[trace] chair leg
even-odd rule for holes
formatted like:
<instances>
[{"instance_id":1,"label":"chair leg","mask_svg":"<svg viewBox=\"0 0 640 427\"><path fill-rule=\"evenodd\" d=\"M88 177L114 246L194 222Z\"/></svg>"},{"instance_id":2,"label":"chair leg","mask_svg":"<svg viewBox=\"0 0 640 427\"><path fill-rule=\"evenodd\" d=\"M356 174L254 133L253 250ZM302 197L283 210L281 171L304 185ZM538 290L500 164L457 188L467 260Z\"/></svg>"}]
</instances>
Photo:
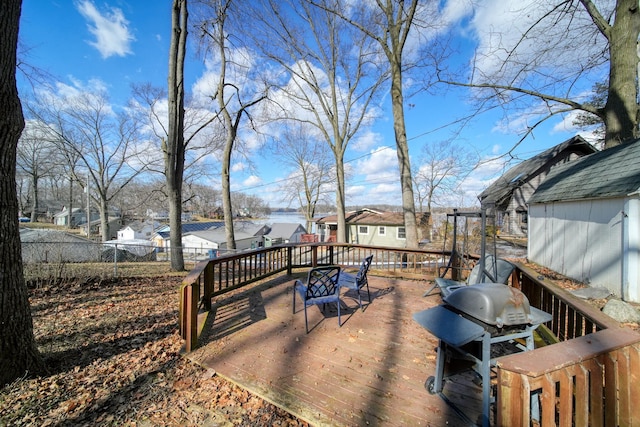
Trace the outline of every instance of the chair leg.
<instances>
[{"instance_id":1,"label":"chair leg","mask_svg":"<svg viewBox=\"0 0 640 427\"><path fill-rule=\"evenodd\" d=\"M309 332L308 328L307 311L307 306L305 303L304 307L305 323L305 328L307 335Z\"/></svg>"},{"instance_id":2,"label":"chair leg","mask_svg":"<svg viewBox=\"0 0 640 427\"><path fill-rule=\"evenodd\" d=\"M339 327L341 327L340 310L340 299L338 299L337 303L338 319Z\"/></svg>"},{"instance_id":3,"label":"chair leg","mask_svg":"<svg viewBox=\"0 0 640 427\"><path fill-rule=\"evenodd\" d=\"M293 314L295 314L295 307L296 291L295 285L294 283L293 292Z\"/></svg>"}]
</instances>

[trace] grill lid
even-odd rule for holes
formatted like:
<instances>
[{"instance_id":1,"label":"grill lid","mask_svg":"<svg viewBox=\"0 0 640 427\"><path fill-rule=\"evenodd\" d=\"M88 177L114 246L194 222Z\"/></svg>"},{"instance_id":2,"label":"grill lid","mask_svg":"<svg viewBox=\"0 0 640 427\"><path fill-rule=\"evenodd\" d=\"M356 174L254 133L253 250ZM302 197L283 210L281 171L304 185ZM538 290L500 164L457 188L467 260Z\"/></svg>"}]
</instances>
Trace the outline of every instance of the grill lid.
<instances>
[{"instance_id":1,"label":"grill lid","mask_svg":"<svg viewBox=\"0 0 640 427\"><path fill-rule=\"evenodd\" d=\"M506 326L523 325L533 323L528 299L520 290L503 284L493 283L481 283L469 286L462 286L443 299L444 302L462 313L488 324L497 326L499 328Z\"/></svg>"}]
</instances>

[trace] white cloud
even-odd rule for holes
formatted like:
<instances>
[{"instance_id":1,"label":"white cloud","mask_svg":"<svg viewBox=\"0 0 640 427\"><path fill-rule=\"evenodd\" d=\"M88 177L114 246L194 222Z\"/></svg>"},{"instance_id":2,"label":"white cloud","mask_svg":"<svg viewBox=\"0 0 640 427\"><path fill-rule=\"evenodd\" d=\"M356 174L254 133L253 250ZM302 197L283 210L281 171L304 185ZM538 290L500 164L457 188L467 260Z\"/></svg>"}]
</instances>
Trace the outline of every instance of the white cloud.
<instances>
[{"instance_id":1,"label":"white cloud","mask_svg":"<svg viewBox=\"0 0 640 427\"><path fill-rule=\"evenodd\" d=\"M260 177L253 175L251 175L242 182L242 186L246 188L246 187L250 187L254 186L261 185L263 181Z\"/></svg>"},{"instance_id":2,"label":"white cloud","mask_svg":"<svg viewBox=\"0 0 640 427\"><path fill-rule=\"evenodd\" d=\"M246 163L238 162L231 165L231 172L239 172L244 171L247 167Z\"/></svg>"},{"instance_id":3,"label":"white cloud","mask_svg":"<svg viewBox=\"0 0 640 427\"><path fill-rule=\"evenodd\" d=\"M95 41L90 41L89 44L97 49L100 53L103 59L108 58L113 55L122 56L132 53L130 46L135 39L130 32L128 27L129 23L124 16L121 9L115 8L110 8L102 14L90 0L85 0L78 2L76 6L78 10L86 20L90 33L95 37Z\"/></svg>"},{"instance_id":4,"label":"white cloud","mask_svg":"<svg viewBox=\"0 0 640 427\"><path fill-rule=\"evenodd\" d=\"M383 141L383 137L379 133L369 130L365 130L357 137L353 139L349 145L350 148L355 151L364 152L368 150L377 145L380 145Z\"/></svg>"}]
</instances>

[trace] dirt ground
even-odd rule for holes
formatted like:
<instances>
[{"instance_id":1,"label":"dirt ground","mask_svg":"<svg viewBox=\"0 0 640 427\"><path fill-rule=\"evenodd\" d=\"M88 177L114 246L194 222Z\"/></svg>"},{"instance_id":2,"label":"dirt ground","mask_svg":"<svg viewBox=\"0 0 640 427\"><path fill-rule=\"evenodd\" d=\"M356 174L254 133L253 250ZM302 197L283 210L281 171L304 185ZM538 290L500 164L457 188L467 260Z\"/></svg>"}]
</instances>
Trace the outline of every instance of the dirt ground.
<instances>
[{"instance_id":1,"label":"dirt ground","mask_svg":"<svg viewBox=\"0 0 640 427\"><path fill-rule=\"evenodd\" d=\"M0 426L38 425L43 426L87 425L150 426L223 426L250 425L299 426L307 424L287 413L180 356L182 342L177 329L178 287L180 280L172 277L122 279L102 282L90 281L38 288L30 291L35 336L40 350L50 370L47 375L19 380L0 389Z\"/></svg>"}]
</instances>

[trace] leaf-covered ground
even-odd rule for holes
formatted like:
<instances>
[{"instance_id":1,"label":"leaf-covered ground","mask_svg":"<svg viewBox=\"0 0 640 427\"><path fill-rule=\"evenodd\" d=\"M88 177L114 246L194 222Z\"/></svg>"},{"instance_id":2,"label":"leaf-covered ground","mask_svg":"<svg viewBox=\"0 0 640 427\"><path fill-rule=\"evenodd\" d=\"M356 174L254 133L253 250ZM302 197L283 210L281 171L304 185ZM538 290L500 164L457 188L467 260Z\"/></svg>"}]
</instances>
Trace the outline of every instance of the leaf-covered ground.
<instances>
[{"instance_id":1,"label":"leaf-covered ground","mask_svg":"<svg viewBox=\"0 0 640 427\"><path fill-rule=\"evenodd\" d=\"M297 426L306 424L287 413L182 357L180 351L182 343L177 330L177 288L180 279L172 277L125 279L98 282L92 281L32 289L30 296L36 340L50 370L47 376L19 380L0 390L0 426L38 425L43 426L85 425L174 426L196 425L203 426L252 425Z\"/></svg>"}]
</instances>

